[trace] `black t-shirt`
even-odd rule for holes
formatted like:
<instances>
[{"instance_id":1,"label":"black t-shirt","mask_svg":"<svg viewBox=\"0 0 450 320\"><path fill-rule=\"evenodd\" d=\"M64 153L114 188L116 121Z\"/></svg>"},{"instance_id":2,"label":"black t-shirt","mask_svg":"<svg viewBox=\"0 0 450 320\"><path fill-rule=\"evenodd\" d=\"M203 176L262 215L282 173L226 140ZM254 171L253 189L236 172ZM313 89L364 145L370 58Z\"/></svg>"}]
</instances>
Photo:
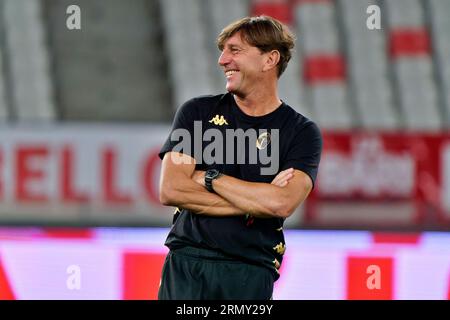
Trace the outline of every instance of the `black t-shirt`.
<instances>
[{"instance_id":1,"label":"black t-shirt","mask_svg":"<svg viewBox=\"0 0 450 320\"><path fill-rule=\"evenodd\" d=\"M188 101L179 108L175 116L171 133L159 153L161 160L166 152L173 151L185 153L196 159L196 170L205 170L215 168L223 173L245 181L270 183L280 171L290 168L301 170L311 177L313 185L317 175L322 147L321 133L315 123L298 113L285 103L269 114L255 117L245 114L237 105L232 95L228 93L223 95L197 97ZM279 276L278 271L285 248L285 243L282 228L284 220L280 218L252 218L248 216L218 217L199 215L184 209L176 211L173 224L166 241L165 245L172 249L188 246L193 246L214 249L248 262L265 266L272 270L276 280ZM245 140L245 144L239 144L235 137L232 145L230 132L238 132L237 129L256 134L258 139L252 139L250 133ZM223 138L218 138L212 133L202 138L207 129L216 129L216 133L221 132ZM181 135L189 132L191 139L184 139L183 149L180 150ZM211 152L212 145L224 147L220 152ZM170 139L176 129L186 129L177 131L178 139ZM214 163L207 159L207 153L216 157ZM264 150L266 157L258 155ZM251 157L256 153L257 157Z\"/></svg>"}]
</instances>

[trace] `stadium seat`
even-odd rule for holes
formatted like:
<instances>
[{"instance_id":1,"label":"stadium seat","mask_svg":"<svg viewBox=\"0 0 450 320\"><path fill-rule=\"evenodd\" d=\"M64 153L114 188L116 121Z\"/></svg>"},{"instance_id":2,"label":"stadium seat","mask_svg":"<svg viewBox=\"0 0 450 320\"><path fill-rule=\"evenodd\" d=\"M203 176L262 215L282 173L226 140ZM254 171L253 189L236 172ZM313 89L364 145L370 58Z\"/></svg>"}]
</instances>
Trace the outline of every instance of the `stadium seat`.
<instances>
[{"instance_id":1,"label":"stadium seat","mask_svg":"<svg viewBox=\"0 0 450 320\"><path fill-rule=\"evenodd\" d=\"M8 109L7 103L6 101L5 90L4 71L2 59L3 54L1 48L0 51L0 122L4 122L8 121L9 114ZM0 33L1 31L2 26L0 23Z\"/></svg>"},{"instance_id":2,"label":"stadium seat","mask_svg":"<svg viewBox=\"0 0 450 320\"><path fill-rule=\"evenodd\" d=\"M3 4L4 7L5 31L11 77L13 84L11 87L11 93L14 103L14 113L19 121L49 121L55 119L56 115L53 100L53 89L49 72L49 59L47 49L45 45L46 41L45 30L41 16L42 10L40 2L34 1L29 3L22 1L5 0Z\"/></svg>"},{"instance_id":3,"label":"stadium seat","mask_svg":"<svg viewBox=\"0 0 450 320\"><path fill-rule=\"evenodd\" d=\"M310 99L313 110L311 111L315 118L322 128L327 129L345 130L352 127L351 119L348 113L347 94L346 82L337 82L335 83L322 83L322 84L309 87L310 93Z\"/></svg>"},{"instance_id":4,"label":"stadium seat","mask_svg":"<svg viewBox=\"0 0 450 320\"><path fill-rule=\"evenodd\" d=\"M251 14L254 16L264 15L268 15L273 17L277 19L286 24L291 25L293 21L291 6L291 2L288 0L253 0L251 3Z\"/></svg>"},{"instance_id":5,"label":"stadium seat","mask_svg":"<svg viewBox=\"0 0 450 320\"><path fill-rule=\"evenodd\" d=\"M399 56L412 56L429 55L431 51L430 38L428 33L426 29L422 28L415 29L411 28L399 29L394 29L390 34L390 54L393 59Z\"/></svg>"},{"instance_id":6,"label":"stadium seat","mask_svg":"<svg viewBox=\"0 0 450 320\"><path fill-rule=\"evenodd\" d=\"M300 64L301 59L300 48L296 47L292 54L292 56L287 68L280 78L279 83L279 95L281 99L297 111L302 114L306 116L311 116L309 108L305 100L305 85L303 81L302 72L303 67L301 63Z\"/></svg>"},{"instance_id":7,"label":"stadium seat","mask_svg":"<svg viewBox=\"0 0 450 320\"><path fill-rule=\"evenodd\" d=\"M402 0L398 1L386 0L387 20L389 27L388 35L389 45L389 52L398 94L399 108L403 118L404 127L408 129L431 130L438 130L442 127L441 114L436 86L434 80L434 74L429 33L425 25L425 20L421 4L416 0L408 1Z\"/></svg>"},{"instance_id":8,"label":"stadium seat","mask_svg":"<svg viewBox=\"0 0 450 320\"><path fill-rule=\"evenodd\" d=\"M437 75L438 83L440 86L441 97L443 105L445 117L445 124L448 129L450 126L450 63L449 59L450 55L450 18L449 14L450 10L450 1L444 0L431 0L427 2L430 15L432 36L435 62L437 67Z\"/></svg>"},{"instance_id":9,"label":"stadium seat","mask_svg":"<svg viewBox=\"0 0 450 320\"><path fill-rule=\"evenodd\" d=\"M428 56L423 58L402 58L395 62L394 67L396 75L400 101L400 106L403 112L406 128L410 129L429 130L436 130L441 128L441 118L437 108L438 103L435 85L433 78L432 61Z\"/></svg>"},{"instance_id":10,"label":"stadium seat","mask_svg":"<svg viewBox=\"0 0 450 320\"><path fill-rule=\"evenodd\" d=\"M167 41L169 58L170 74L175 91L175 109L194 95L210 94L215 92L214 79L210 70L217 65L210 65L211 59L210 55L211 49L206 43L214 39L207 39L206 28L203 17L205 9L201 0L189 0L183 1L173 0L161 1L164 28L167 35ZM186 36L186 30L189 30L189 37Z\"/></svg>"},{"instance_id":11,"label":"stadium seat","mask_svg":"<svg viewBox=\"0 0 450 320\"><path fill-rule=\"evenodd\" d=\"M332 4L328 2L303 2L297 4L294 8L297 29L296 29L298 38L300 42L305 56L309 56L310 54L325 53L334 53L338 48L338 42L334 17L334 8Z\"/></svg>"},{"instance_id":12,"label":"stadium seat","mask_svg":"<svg viewBox=\"0 0 450 320\"><path fill-rule=\"evenodd\" d=\"M81 0L77 2L82 9L81 31L73 31L58 26L65 25L66 16L61 14L71 4L70 0L49 1L47 9L50 25L51 47L55 62L55 70L62 113L65 120L120 121L143 121L147 120L162 121L171 118L171 111L169 107L170 91L165 69L165 52L159 43L161 28L158 23L159 8L153 1L135 0L129 4L116 0L99 0L95 1Z\"/></svg>"},{"instance_id":13,"label":"stadium seat","mask_svg":"<svg viewBox=\"0 0 450 320\"><path fill-rule=\"evenodd\" d=\"M345 62L343 56L339 55L314 55L305 58L304 67L304 77L306 82L311 85L322 82L326 82L343 81L346 76L346 71Z\"/></svg>"},{"instance_id":14,"label":"stadium seat","mask_svg":"<svg viewBox=\"0 0 450 320\"><path fill-rule=\"evenodd\" d=\"M382 14L386 14L389 26L390 29L407 28L413 28L420 27L424 26L424 19L423 12L420 0L384 0L385 7L382 7L386 10Z\"/></svg>"},{"instance_id":15,"label":"stadium seat","mask_svg":"<svg viewBox=\"0 0 450 320\"><path fill-rule=\"evenodd\" d=\"M348 75L353 98L351 100L358 115L360 120L359 126L364 128L377 129L394 129L398 127L398 119L392 104L392 93L390 79L388 73L388 64L385 44L384 33L382 30L370 30L364 27L366 24L366 8L374 2L367 0L339 0L343 30L345 34L348 58Z\"/></svg>"},{"instance_id":16,"label":"stadium seat","mask_svg":"<svg viewBox=\"0 0 450 320\"><path fill-rule=\"evenodd\" d=\"M302 51L303 79L305 83L305 100L319 125L326 129L341 129L350 128L354 125L348 102L346 66L345 58L340 50L335 17L335 5L329 1L300 1L295 3L294 11L297 27L296 31Z\"/></svg>"}]
</instances>

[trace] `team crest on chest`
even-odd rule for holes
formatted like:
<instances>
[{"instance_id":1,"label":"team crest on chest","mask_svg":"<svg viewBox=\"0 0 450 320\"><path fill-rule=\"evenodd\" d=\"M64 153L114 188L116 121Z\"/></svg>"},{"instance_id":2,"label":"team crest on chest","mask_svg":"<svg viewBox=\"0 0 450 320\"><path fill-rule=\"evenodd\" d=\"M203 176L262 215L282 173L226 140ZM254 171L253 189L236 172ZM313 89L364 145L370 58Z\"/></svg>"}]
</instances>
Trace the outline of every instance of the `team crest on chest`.
<instances>
[{"instance_id":1,"label":"team crest on chest","mask_svg":"<svg viewBox=\"0 0 450 320\"><path fill-rule=\"evenodd\" d=\"M270 135L268 132L264 132L260 134L256 141L256 147L260 150L264 149L269 145L270 141Z\"/></svg>"}]
</instances>

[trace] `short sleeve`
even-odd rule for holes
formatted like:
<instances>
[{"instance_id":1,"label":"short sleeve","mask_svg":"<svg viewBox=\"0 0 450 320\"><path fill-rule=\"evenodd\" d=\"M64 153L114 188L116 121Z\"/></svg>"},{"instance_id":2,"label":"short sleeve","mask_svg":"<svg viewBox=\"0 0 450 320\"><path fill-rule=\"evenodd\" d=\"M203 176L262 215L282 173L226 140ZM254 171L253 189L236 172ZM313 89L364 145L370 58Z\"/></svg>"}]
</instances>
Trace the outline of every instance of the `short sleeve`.
<instances>
[{"instance_id":1,"label":"short sleeve","mask_svg":"<svg viewBox=\"0 0 450 320\"><path fill-rule=\"evenodd\" d=\"M194 128L196 109L195 99L191 99L179 107L175 115L170 134L163 145L159 153L160 160L164 158L165 153L172 151L179 152L194 157L194 145L193 141L194 137Z\"/></svg>"},{"instance_id":2,"label":"short sleeve","mask_svg":"<svg viewBox=\"0 0 450 320\"><path fill-rule=\"evenodd\" d=\"M322 148L323 140L319 128L314 122L310 121L301 128L292 141L287 154L286 160L282 167L282 170L293 168L304 172L309 175L314 186L318 171Z\"/></svg>"}]
</instances>

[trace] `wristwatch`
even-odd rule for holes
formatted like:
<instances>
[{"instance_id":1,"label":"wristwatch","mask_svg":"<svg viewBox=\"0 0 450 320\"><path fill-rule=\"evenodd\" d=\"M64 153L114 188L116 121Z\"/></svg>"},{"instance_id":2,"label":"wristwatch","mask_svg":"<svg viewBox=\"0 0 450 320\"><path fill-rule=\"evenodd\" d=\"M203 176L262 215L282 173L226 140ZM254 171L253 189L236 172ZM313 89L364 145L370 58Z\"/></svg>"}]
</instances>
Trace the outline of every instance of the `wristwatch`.
<instances>
[{"instance_id":1,"label":"wristwatch","mask_svg":"<svg viewBox=\"0 0 450 320\"><path fill-rule=\"evenodd\" d=\"M205 172L205 185L206 189L210 192L214 192L212 185L212 181L215 179L219 178L222 174L216 169L210 169Z\"/></svg>"}]
</instances>

